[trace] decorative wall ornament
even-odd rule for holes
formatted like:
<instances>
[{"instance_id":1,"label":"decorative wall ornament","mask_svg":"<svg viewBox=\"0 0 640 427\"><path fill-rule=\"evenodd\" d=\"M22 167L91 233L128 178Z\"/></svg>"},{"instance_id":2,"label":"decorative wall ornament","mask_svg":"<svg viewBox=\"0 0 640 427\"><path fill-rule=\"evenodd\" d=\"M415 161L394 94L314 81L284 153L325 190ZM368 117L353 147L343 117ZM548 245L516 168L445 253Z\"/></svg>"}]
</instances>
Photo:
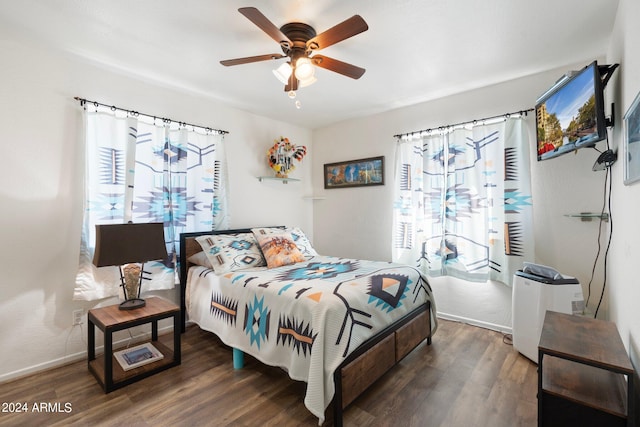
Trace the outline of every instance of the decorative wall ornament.
<instances>
[{"instance_id":1,"label":"decorative wall ornament","mask_svg":"<svg viewBox=\"0 0 640 427\"><path fill-rule=\"evenodd\" d=\"M280 140L276 139L274 145L268 150L267 155L269 165L276 173L276 177L281 178L288 178L288 174L295 169L295 165L293 164L293 160L301 161L306 154L306 146L296 145L290 142L288 138L280 137Z\"/></svg>"}]
</instances>

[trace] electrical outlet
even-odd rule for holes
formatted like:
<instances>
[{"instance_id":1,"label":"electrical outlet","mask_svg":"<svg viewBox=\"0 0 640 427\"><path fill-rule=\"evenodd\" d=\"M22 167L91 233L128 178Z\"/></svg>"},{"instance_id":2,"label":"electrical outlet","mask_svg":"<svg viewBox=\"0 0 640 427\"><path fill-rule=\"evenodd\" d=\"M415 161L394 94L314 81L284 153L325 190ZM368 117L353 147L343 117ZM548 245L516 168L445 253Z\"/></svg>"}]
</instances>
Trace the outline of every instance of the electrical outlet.
<instances>
[{"instance_id":1,"label":"electrical outlet","mask_svg":"<svg viewBox=\"0 0 640 427\"><path fill-rule=\"evenodd\" d=\"M84 313L82 309L78 309L80 310L74 310L72 313L72 326L84 324L83 323L83 315Z\"/></svg>"}]
</instances>

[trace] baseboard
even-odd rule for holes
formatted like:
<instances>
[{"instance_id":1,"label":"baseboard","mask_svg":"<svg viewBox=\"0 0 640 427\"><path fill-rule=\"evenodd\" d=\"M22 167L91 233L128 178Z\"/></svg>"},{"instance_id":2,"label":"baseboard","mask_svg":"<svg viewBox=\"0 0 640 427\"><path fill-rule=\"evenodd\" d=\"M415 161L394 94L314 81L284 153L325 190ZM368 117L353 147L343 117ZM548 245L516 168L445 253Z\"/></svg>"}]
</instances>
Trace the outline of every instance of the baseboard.
<instances>
[{"instance_id":1,"label":"baseboard","mask_svg":"<svg viewBox=\"0 0 640 427\"><path fill-rule=\"evenodd\" d=\"M447 314L448 313L437 312L437 317L442 319L447 320L455 321L496 331L507 334L512 334L512 326L499 325L487 322L478 321L478 320L455 315Z\"/></svg>"},{"instance_id":2,"label":"baseboard","mask_svg":"<svg viewBox=\"0 0 640 427\"><path fill-rule=\"evenodd\" d=\"M63 357L39 364L35 365L15 371L0 375L0 384L13 380L22 378L33 374L39 372L73 363L82 360L84 357L85 361L88 353L84 351L75 354L67 355Z\"/></svg>"},{"instance_id":3,"label":"baseboard","mask_svg":"<svg viewBox=\"0 0 640 427\"><path fill-rule=\"evenodd\" d=\"M85 351L67 355L63 357L4 374L0 375L0 384L25 377L39 372L77 362L83 360L87 361L87 351ZM151 332L146 332L135 336L119 340L113 343L114 348L126 343L135 344L151 339ZM167 326L158 329L159 335L173 331L173 326ZM104 346L96 346L96 353L99 357L104 351Z\"/></svg>"}]
</instances>

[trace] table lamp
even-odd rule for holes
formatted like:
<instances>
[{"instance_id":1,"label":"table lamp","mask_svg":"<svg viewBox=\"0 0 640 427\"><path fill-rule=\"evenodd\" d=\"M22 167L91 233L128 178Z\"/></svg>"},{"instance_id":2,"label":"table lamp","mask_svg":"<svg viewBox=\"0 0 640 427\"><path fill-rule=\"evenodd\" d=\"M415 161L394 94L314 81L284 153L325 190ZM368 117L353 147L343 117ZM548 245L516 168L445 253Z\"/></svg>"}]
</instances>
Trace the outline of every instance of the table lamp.
<instances>
[{"instance_id":1,"label":"table lamp","mask_svg":"<svg viewBox=\"0 0 640 427\"><path fill-rule=\"evenodd\" d=\"M125 301L120 304L120 310L130 310L142 307L146 304L144 300L140 298L140 292L144 271L144 263L147 261L167 259L167 255L164 237L164 228L163 223L141 223L137 224L129 223L127 224L110 224L96 225L96 243L93 264L98 267L109 266L118 266Z\"/></svg>"}]
</instances>

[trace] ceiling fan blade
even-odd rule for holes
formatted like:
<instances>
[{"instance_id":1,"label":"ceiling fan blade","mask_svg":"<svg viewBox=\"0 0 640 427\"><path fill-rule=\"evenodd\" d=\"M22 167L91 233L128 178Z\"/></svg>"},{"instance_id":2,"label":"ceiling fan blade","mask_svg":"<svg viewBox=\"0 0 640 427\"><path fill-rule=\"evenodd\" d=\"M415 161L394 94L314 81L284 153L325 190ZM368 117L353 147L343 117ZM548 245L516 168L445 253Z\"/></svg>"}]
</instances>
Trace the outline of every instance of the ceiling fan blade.
<instances>
[{"instance_id":1,"label":"ceiling fan blade","mask_svg":"<svg viewBox=\"0 0 640 427\"><path fill-rule=\"evenodd\" d=\"M321 55L315 55L309 59L317 66L346 76L354 79L358 79L367 71L363 68L328 57Z\"/></svg>"},{"instance_id":2,"label":"ceiling fan blade","mask_svg":"<svg viewBox=\"0 0 640 427\"><path fill-rule=\"evenodd\" d=\"M368 30L368 25L360 15L355 15L350 18L335 26L327 30L307 41L307 47L312 50L316 50L323 49L367 30Z\"/></svg>"},{"instance_id":3,"label":"ceiling fan blade","mask_svg":"<svg viewBox=\"0 0 640 427\"><path fill-rule=\"evenodd\" d=\"M288 47L294 46L290 39L255 7L244 7L237 10L262 30L273 39L281 45L285 44Z\"/></svg>"},{"instance_id":4,"label":"ceiling fan blade","mask_svg":"<svg viewBox=\"0 0 640 427\"><path fill-rule=\"evenodd\" d=\"M287 57L282 54L265 54L267 55L262 55L247 57L233 59L225 60L220 61L221 64L225 66L230 66L243 64L263 61L270 60L274 60Z\"/></svg>"},{"instance_id":5,"label":"ceiling fan blade","mask_svg":"<svg viewBox=\"0 0 640 427\"><path fill-rule=\"evenodd\" d=\"M285 92L294 91L298 90L298 80L295 76L293 72L292 72L289 78L287 85L285 85L284 90Z\"/></svg>"}]
</instances>

